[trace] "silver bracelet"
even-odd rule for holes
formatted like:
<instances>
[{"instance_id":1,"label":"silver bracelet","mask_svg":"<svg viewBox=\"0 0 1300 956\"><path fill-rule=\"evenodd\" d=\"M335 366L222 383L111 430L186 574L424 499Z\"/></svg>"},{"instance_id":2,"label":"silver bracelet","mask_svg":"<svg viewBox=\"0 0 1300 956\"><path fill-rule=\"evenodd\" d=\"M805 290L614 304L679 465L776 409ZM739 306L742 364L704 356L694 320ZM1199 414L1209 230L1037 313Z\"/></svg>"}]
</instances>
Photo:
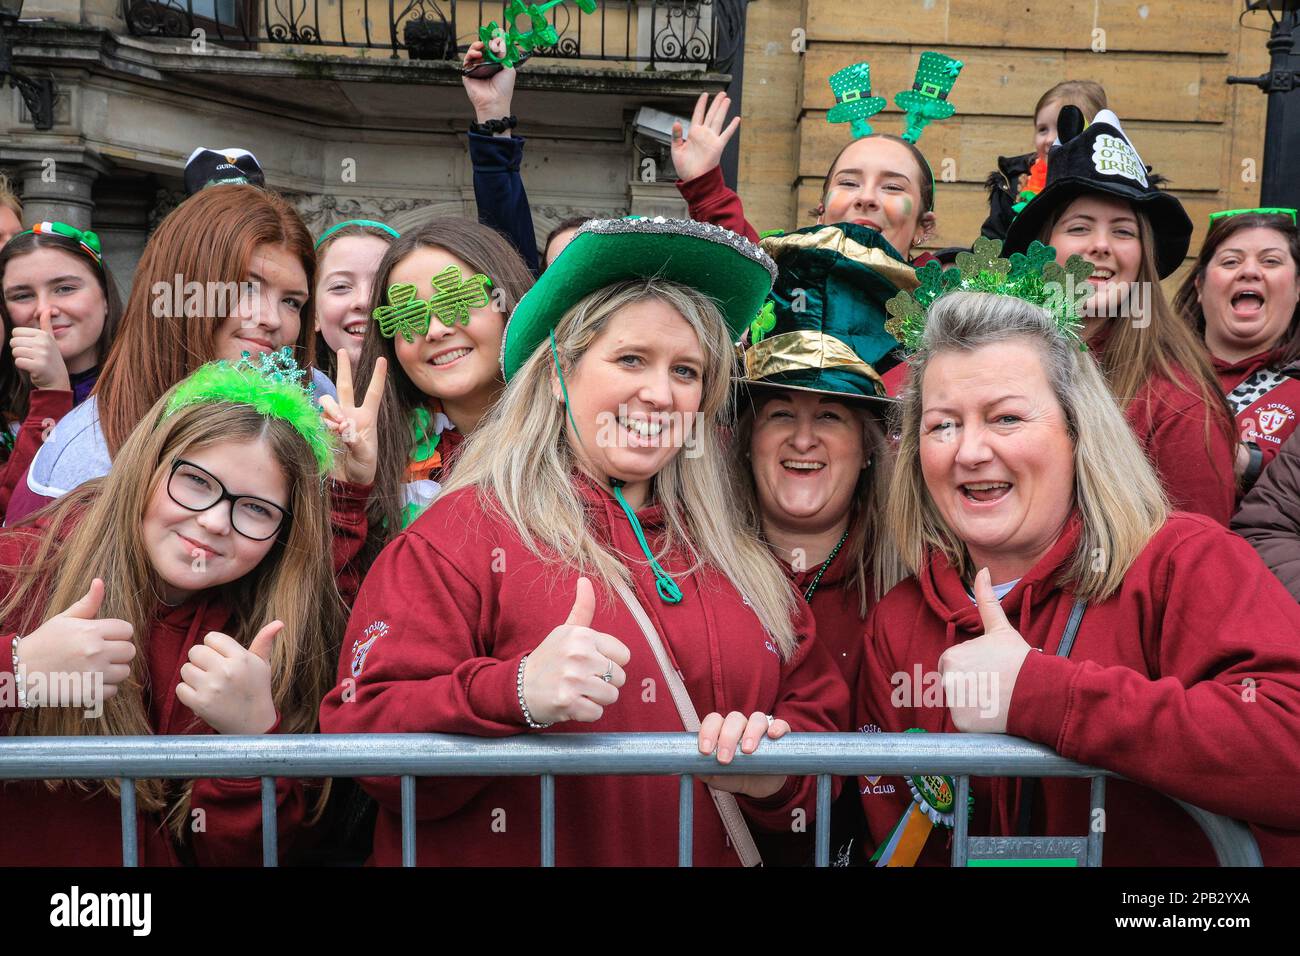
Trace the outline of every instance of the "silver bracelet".
<instances>
[{"instance_id":1,"label":"silver bracelet","mask_svg":"<svg viewBox=\"0 0 1300 956\"><path fill-rule=\"evenodd\" d=\"M534 720L525 701L523 687L524 673L529 654L522 657L518 668L516 685L518 702L528 727L535 729L544 729L552 725L549 723L539 723Z\"/></svg>"},{"instance_id":2,"label":"silver bracelet","mask_svg":"<svg viewBox=\"0 0 1300 956\"><path fill-rule=\"evenodd\" d=\"M28 707L26 685L19 654L19 643L22 638L18 635L14 635L11 646L13 670L15 678L17 702L18 707L24 709Z\"/></svg>"}]
</instances>

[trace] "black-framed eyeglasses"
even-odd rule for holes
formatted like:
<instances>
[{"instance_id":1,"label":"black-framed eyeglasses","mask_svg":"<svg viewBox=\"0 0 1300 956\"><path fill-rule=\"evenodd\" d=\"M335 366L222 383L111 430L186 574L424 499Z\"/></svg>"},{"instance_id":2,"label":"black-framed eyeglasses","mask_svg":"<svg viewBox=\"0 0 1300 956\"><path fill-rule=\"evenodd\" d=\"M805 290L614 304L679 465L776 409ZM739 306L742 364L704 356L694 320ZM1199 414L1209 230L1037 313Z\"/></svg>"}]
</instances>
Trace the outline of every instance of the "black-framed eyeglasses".
<instances>
[{"instance_id":1,"label":"black-framed eyeglasses","mask_svg":"<svg viewBox=\"0 0 1300 956\"><path fill-rule=\"evenodd\" d=\"M167 489L172 500L183 508L195 512L203 512L224 501L231 501L231 525L236 532L249 539L263 541L276 536L287 518L293 517L289 510L267 500L253 496L231 494L220 480L197 464L176 457L172 463Z\"/></svg>"}]
</instances>

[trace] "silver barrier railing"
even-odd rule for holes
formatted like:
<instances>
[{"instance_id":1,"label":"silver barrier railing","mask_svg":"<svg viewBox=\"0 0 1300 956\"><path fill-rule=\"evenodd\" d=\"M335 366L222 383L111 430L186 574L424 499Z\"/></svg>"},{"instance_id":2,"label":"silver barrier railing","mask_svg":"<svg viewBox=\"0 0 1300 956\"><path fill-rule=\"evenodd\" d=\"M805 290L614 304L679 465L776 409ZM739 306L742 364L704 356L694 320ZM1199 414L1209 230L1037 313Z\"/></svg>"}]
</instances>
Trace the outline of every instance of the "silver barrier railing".
<instances>
[{"instance_id":1,"label":"silver barrier railing","mask_svg":"<svg viewBox=\"0 0 1300 956\"><path fill-rule=\"evenodd\" d=\"M108 737L17 737L0 740L0 779L117 779L120 783L124 867L138 865L135 779L261 778L263 866L274 867L278 861L275 778L401 777L402 865L416 865L415 778L433 776L540 776L542 866L555 865L555 777L563 775L679 775L678 864L692 865L693 776L703 774L787 774L816 776L815 865L828 867L832 776L937 774L954 777L957 807L966 807L971 777L1091 777L1090 822L1104 806L1105 779L1116 775L1066 759L1046 747L1013 737L976 734L797 734L763 742L756 754L740 755L727 766L698 753L695 735L682 733L607 734L585 733L490 738L406 734ZM971 860L1065 856L1087 866L1101 865L1103 832L1093 827L1080 837L970 837L966 813L956 813L952 865L965 867ZM1204 831L1221 866L1261 866L1258 846L1246 825L1177 800Z\"/></svg>"}]
</instances>

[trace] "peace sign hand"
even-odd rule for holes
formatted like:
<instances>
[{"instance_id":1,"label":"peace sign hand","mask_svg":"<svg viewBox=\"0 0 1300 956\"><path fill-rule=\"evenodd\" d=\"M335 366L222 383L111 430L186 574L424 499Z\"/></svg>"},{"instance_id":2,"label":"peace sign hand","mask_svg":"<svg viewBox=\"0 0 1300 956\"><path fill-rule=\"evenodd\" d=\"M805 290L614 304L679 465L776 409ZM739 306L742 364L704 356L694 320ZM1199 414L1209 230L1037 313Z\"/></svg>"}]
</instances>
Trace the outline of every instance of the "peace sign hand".
<instances>
[{"instance_id":1,"label":"peace sign hand","mask_svg":"<svg viewBox=\"0 0 1300 956\"><path fill-rule=\"evenodd\" d=\"M356 406L350 359L345 349L339 349L337 355L337 401L329 396L321 396L320 403L326 426L339 437L342 446L330 475L336 480L365 485L373 483L376 471L378 446L377 421L386 381L387 360L382 357L378 358L362 404Z\"/></svg>"}]
</instances>

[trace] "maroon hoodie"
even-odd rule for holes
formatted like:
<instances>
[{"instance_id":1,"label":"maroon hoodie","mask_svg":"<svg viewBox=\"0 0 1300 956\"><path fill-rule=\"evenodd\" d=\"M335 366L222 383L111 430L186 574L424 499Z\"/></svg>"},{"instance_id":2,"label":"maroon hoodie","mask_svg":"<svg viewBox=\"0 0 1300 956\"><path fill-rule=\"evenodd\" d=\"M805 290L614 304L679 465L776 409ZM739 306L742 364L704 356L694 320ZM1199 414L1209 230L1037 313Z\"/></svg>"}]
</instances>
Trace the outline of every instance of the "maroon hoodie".
<instances>
[{"instance_id":1,"label":"maroon hoodie","mask_svg":"<svg viewBox=\"0 0 1300 956\"><path fill-rule=\"evenodd\" d=\"M1004 612L1032 648L1017 677L1008 715L1008 733L1047 745L1067 758L1122 774L1128 781L1107 781L1104 860L1107 865L1214 865L1211 848L1196 823L1164 794L1253 823L1266 863L1296 865L1300 856L1300 608L1243 540L1200 515L1174 514L1142 551L1115 595L1087 609L1069 659L1054 655L1075 599L1054 581L1077 547L1079 526L1074 518L1054 547L1001 601ZM894 676L935 671L944 649L983 634L980 614L959 576L942 555L933 555L919 576L907 579L883 598L868 623L866 652L857 700L860 730L898 732L917 727L933 732L956 732L945 706L893 706ZM1088 781L1044 778L1037 790L1029 833L1045 835L1081 835L1089 828ZM1022 787L1015 778L973 778L972 835L1015 835ZM907 783L881 778L862 795L872 837L884 841L909 803ZM921 862L941 864L947 860L949 830L930 836Z\"/></svg>"},{"instance_id":2,"label":"maroon hoodie","mask_svg":"<svg viewBox=\"0 0 1300 956\"><path fill-rule=\"evenodd\" d=\"M1274 369L1285 376L1284 380L1274 388L1257 396L1235 416L1240 440L1254 443L1260 448L1262 456L1262 468L1268 466L1276 456L1282 444L1296 431L1300 406L1300 361L1284 366L1281 360L1281 350L1271 350L1236 362L1228 362L1214 357L1213 364L1223 391L1226 396L1249 377L1264 369Z\"/></svg>"},{"instance_id":3,"label":"maroon hoodie","mask_svg":"<svg viewBox=\"0 0 1300 956\"><path fill-rule=\"evenodd\" d=\"M339 667L340 682L321 705L321 726L326 733L454 733L496 738L529 733L517 698L516 681L520 658L535 649L571 613L578 573L558 562L541 560L526 548L512 523L484 508L470 487L443 496L382 551L363 583L349 623ZM690 564L678 554L660 560L684 592L681 603L668 606L657 596L653 576L621 507L606 491L577 476L574 489L586 508L588 531L622 558L633 574L633 588L683 677L698 714L761 711L787 720L795 732L842 730L848 719L848 689L816 637L812 617L803 603L795 627L801 643L794 657L784 662L751 608L724 575L707 568L685 573ZM537 865L540 859L539 788L536 778L429 778L418 782L415 816L420 865ZM559 777L556 781L556 861L561 865L675 865L678 781L669 777ZM562 722L546 733L683 732L683 726L648 644L620 599L598 587L593 629L613 635L631 649L621 696L596 723ZM815 778L790 776L784 788L767 799L737 798L752 828L780 831L815 811ZM370 778L360 782L380 803L371 863L394 866L401 861L400 792L397 778ZM696 865L738 865L712 801L696 781L694 855ZM652 549L662 540L663 514L657 505L637 512Z\"/></svg>"},{"instance_id":4,"label":"maroon hoodie","mask_svg":"<svg viewBox=\"0 0 1300 956\"><path fill-rule=\"evenodd\" d=\"M0 866L121 866L122 860L120 801L91 782L89 790L77 790L64 783L52 790L42 781L0 782ZM142 866L174 866L190 861L202 865L259 866L262 860L260 779L195 779L190 810L203 810L203 828L187 827L184 847L178 846L157 814L141 812L137 816L138 860ZM148 655L149 687L145 689L151 731L160 735L207 735L215 732L175 697L181 669L192 647L202 642L208 631L225 631L230 612L215 592L203 592L174 608L162 607L137 645ZM345 599L354 584L343 570L366 537L365 504L370 487L334 482L334 564ZM278 829L281 860L291 853L318 795L298 780L279 778L277 784ZM39 525L0 531L0 567L19 565L34 552L44 528ZM0 681L12 688L13 674L10 646L14 633L13 622L0 622ZM14 708L0 706L0 734L6 734ZM267 733L279 731L279 720Z\"/></svg>"}]
</instances>

